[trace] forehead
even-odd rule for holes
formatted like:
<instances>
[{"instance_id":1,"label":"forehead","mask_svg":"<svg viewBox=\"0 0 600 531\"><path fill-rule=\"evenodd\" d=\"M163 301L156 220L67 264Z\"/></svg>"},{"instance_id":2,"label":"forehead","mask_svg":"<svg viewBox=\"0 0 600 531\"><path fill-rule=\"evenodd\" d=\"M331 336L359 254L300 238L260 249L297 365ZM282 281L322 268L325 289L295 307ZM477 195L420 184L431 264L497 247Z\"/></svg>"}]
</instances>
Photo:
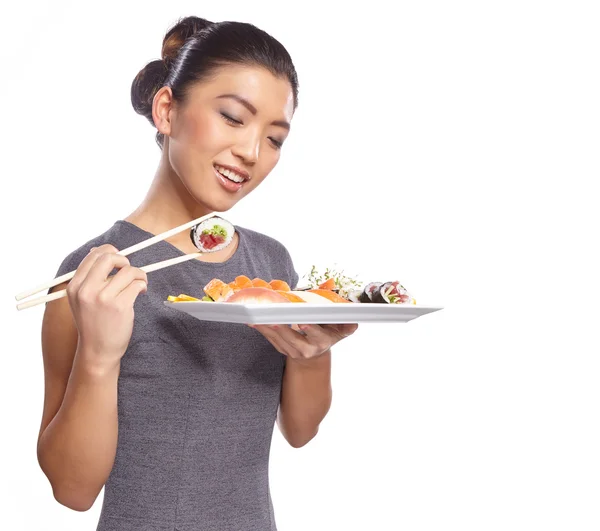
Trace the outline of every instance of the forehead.
<instances>
[{"instance_id":1,"label":"forehead","mask_svg":"<svg viewBox=\"0 0 600 531\"><path fill-rule=\"evenodd\" d=\"M190 93L192 99L205 101L214 100L224 94L234 94L247 100L255 107L260 115L269 116L267 118L291 120L293 113L293 94L290 82L284 77L276 77L265 68L259 67L236 65L227 65L218 68L213 76L193 87Z\"/></svg>"}]
</instances>

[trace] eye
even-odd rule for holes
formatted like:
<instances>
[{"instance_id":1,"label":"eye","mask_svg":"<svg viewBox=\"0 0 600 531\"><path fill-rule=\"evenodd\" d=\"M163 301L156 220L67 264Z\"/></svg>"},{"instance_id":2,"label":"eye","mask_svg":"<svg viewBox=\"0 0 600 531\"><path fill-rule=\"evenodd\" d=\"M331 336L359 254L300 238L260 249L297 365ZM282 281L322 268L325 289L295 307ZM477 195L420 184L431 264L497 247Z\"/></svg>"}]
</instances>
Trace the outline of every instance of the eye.
<instances>
[{"instance_id":1,"label":"eye","mask_svg":"<svg viewBox=\"0 0 600 531\"><path fill-rule=\"evenodd\" d=\"M271 137L269 137L269 139L272 143L276 149L281 149L283 144L283 142L277 140Z\"/></svg>"},{"instance_id":2,"label":"eye","mask_svg":"<svg viewBox=\"0 0 600 531\"><path fill-rule=\"evenodd\" d=\"M231 125L235 125L235 126L239 125L243 125L243 122L236 119L230 116L223 112L220 112L221 116L223 117L225 121Z\"/></svg>"}]
</instances>

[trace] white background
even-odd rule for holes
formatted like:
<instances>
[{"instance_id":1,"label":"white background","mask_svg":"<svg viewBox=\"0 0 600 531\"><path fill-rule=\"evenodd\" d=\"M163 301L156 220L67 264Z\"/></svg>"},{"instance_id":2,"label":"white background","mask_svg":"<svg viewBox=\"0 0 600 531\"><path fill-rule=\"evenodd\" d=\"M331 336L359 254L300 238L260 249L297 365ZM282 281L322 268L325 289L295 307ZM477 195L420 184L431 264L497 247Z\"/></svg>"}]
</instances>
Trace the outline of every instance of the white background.
<instances>
[{"instance_id":1,"label":"white background","mask_svg":"<svg viewBox=\"0 0 600 531\"><path fill-rule=\"evenodd\" d=\"M334 404L316 439L300 450L292 449L275 430L271 463L271 487L279 530L596 530L600 528L599 328L598 198L600 121L599 18L592 2L464 1L370 2L351 7L348 3L222 2L35 2L3 4L0 9L2 194L1 225L5 239L1 267L2 379L1 528L15 530L52 529L85 531L95 529L102 497L84 514L59 506L36 460L36 440L44 400L40 332L43 306L17 313L14 294L51 277L66 254L128 214L142 201L160 158L152 127L132 110L129 97L131 80L146 63L159 56L163 34L178 17L193 14L210 19L252 22L281 40L293 56L300 78L300 104L280 164L258 190L227 214L231 221L277 237L287 246L301 275L313 264L337 265L365 280L399 279L420 302L443 305L446 309L404 325L366 325L334 350Z\"/></svg>"}]
</instances>

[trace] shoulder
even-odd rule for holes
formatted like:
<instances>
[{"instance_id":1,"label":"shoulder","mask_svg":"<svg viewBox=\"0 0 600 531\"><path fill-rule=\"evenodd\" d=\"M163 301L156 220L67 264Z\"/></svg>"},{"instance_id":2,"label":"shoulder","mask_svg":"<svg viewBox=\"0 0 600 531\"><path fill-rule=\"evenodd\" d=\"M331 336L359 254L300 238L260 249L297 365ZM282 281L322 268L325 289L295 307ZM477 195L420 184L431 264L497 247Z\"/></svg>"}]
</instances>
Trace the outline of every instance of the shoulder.
<instances>
[{"instance_id":1,"label":"shoulder","mask_svg":"<svg viewBox=\"0 0 600 531\"><path fill-rule=\"evenodd\" d=\"M271 236L243 227L237 226L236 224L235 228L238 233L249 242L253 249L261 249L262 251L276 254L280 254L289 258L289 252L285 245L280 241Z\"/></svg>"},{"instance_id":2,"label":"shoulder","mask_svg":"<svg viewBox=\"0 0 600 531\"><path fill-rule=\"evenodd\" d=\"M296 287L299 278L294 266L293 260L287 248L282 242L271 236L248 229L243 227L235 226L236 230L240 235L240 237L246 240L245 245L246 252L251 254L254 260L272 273L272 278L285 279L291 287Z\"/></svg>"},{"instance_id":3,"label":"shoulder","mask_svg":"<svg viewBox=\"0 0 600 531\"><path fill-rule=\"evenodd\" d=\"M98 247L105 244L110 244L121 250L141 240L141 238L136 239L131 230L122 221L116 221L110 228L103 232L94 236L74 249L68 251L61 263L55 276L59 276L74 270L78 267L81 262L87 255L92 247Z\"/></svg>"}]
</instances>

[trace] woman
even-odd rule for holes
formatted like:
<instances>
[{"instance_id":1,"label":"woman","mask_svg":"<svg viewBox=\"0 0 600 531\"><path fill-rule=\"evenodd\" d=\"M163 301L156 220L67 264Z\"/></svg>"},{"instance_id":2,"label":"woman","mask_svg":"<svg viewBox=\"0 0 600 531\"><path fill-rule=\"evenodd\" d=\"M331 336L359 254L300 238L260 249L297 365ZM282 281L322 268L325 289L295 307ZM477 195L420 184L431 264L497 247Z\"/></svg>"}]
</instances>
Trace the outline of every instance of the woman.
<instances>
[{"instance_id":1,"label":"woman","mask_svg":"<svg viewBox=\"0 0 600 531\"><path fill-rule=\"evenodd\" d=\"M136 77L132 86L132 106L158 129L157 140L163 154L146 198L134 212L66 257L56 275L78 270L67 287L68 298L47 304L42 331L45 378L45 402L38 444L38 459L52 486L57 501L80 512L89 509L100 492L106 486L98 530L276 530L268 483L269 450L275 420L289 444L300 448L314 437L331 403L330 368L331 346L354 331L357 325L305 326L301 333L286 326L253 326L200 321L186 314L175 314L162 303L173 291L195 293L214 276L228 282L238 275L284 280L294 287L299 279L286 248L275 239L238 226L233 243L225 249L146 276L140 266L196 250L185 233L133 254L130 260L115 253L121 249L211 212L224 212L257 187L277 164L297 103L298 81L291 59L281 43L252 25L232 22L214 23L192 16L178 22L164 37L161 61L152 61ZM105 281L115 268L117 272L110 282Z\"/></svg>"}]
</instances>

